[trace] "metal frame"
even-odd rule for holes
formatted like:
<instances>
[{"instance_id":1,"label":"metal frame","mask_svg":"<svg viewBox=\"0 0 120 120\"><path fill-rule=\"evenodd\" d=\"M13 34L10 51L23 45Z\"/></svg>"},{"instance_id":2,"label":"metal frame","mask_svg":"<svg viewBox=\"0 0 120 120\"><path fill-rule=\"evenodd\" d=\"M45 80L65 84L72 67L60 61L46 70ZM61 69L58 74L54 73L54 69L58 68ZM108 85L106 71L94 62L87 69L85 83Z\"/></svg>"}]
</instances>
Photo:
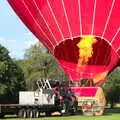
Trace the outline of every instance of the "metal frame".
<instances>
[{"instance_id":1,"label":"metal frame","mask_svg":"<svg viewBox=\"0 0 120 120\"><path fill-rule=\"evenodd\" d=\"M45 89L51 89L51 86L48 79L42 78L38 79L37 82L38 90Z\"/></svg>"}]
</instances>

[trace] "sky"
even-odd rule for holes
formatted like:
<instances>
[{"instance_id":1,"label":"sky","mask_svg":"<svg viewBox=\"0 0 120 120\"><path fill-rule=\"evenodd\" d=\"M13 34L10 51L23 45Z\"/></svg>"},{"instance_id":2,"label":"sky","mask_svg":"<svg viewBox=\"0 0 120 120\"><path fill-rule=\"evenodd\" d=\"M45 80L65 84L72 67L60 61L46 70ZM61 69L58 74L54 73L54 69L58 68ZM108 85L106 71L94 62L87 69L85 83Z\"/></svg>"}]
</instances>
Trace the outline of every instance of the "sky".
<instances>
[{"instance_id":1,"label":"sky","mask_svg":"<svg viewBox=\"0 0 120 120\"><path fill-rule=\"evenodd\" d=\"M30 47L32 45L37 43L38 41L39 40L35 37L34 36L21 21L18 17L14 12L8 3L7 0L0 0L0 44L5 47L9 50L9 55L13 58L20 59L24 58L24 54L26 49Z\"/></svg>"}]
</instances>

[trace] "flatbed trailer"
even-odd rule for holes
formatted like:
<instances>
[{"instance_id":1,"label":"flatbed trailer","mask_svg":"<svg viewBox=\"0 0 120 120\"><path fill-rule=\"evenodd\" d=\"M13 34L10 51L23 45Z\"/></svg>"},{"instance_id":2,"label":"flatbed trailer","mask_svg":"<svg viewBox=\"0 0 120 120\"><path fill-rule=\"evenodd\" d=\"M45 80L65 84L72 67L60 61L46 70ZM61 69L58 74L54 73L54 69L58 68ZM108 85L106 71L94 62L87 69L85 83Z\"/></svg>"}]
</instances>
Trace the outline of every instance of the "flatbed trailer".
<instances>
[{"instance_id":1,"label":"flatbed trailer","mask_svg":"<svg viewBox=\"0 0 120 120\"><path fill-rule=\"evenodd\" d=\"M38 118L40 114L44 112L47 115L45 116L50 116L52 112L56 112L56 111L60 113L62 113L63 105L60 101L60 99L56 99L55 93L54 93L48 80L44 79L40 79L37 81L38 89L35 91L20 91L19 94L19 104L0 104L0 117L4 117L4 115L12 114L16 114L19 118Z\"/></svg>"},{"instance_id":2,"label":"flatbed trailer","mask_svg":"<svg viewBox=\"0 0 120 120\"><path fill-rule=\"evenodd\" d=\"M38 118L40 114L41 113L45 113L46 116L50 116L52 112L55 112L56 111L61 113L62 107L62 105L28 105L12 104L0 104L0 117L4 117L6 115L10 115L15 114L20 118Z\"/></svg>"}]
</instances>

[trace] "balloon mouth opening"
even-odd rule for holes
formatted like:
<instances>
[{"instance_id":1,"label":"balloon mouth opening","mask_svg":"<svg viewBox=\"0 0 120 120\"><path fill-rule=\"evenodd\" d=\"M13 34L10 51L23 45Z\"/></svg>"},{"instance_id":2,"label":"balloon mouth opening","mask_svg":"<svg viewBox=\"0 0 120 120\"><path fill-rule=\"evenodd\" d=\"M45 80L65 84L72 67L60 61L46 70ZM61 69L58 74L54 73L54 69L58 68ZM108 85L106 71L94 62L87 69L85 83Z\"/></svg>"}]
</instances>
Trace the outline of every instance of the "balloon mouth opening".
<instances>
[{"instance_id":1,"label":"balloon mouth opening","mask_svg":"<svg viewBox=\"0 0 120 120\"><path fill-rule=\"evenodd\" d=\"M77 65L80 57L80 54L82 54L80 50L81 49L82 51L82 48L78 47L78 45L80 42L81 41L86 37L84 36L80 37L78 37L71 39L67 39L63 41L57 46L56 47L54 53L55 56L59 62L62 61L63 61L67 63L73 63ZM102 39L99 37L95 37L93 38L97 41L91 44L92 49L91 56L92 57L89 57L86 64L89 65L106 66L108 66L110 64L111 58L111 47L107 41L103 39ZM89 51L90 50L86 51L88 50L84 51L84 53L88 53ZM86 36L89 37L91 36Z\"/></svg>"}]
</instances>

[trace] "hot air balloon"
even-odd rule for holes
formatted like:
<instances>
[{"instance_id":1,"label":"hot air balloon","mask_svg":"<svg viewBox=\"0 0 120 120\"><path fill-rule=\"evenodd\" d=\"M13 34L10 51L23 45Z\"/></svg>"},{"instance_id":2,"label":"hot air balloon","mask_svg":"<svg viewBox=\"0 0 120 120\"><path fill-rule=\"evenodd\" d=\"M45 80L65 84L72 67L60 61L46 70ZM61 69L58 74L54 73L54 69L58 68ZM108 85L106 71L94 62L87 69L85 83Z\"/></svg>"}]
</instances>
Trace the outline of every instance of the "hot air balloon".
<instances>
[{"instance_id":1,"label":"hot air balloon","mask_svg":"<svg viewBox=\"0 0 120 120\"><path fill-rule=\"evenodd\" d=\"M8 1L16 13L20 18L23 22L30 30L49 50L55 57L58 63L63 69L67 74L71 80L75 81L79 81L83 78L93 79L95 85L102 83L109 72L116 65L119 60L120 54L120 0L8 0Z\"/></svg>"},{"instance_id":2,"label":"hot air balloon","mask_svg":"<svg viewBox=\"0 0 120 120\"><path fill-rule=\"evenodd\" d=\"M105 79L109 72L116 66L119 61L120 53L120 0L7 0L22 21L29 29L46 47L56 59L58 63L68 75L71 81L74 81L74 83L82 83L83 79L87 79L92 80L93 86L97 86L105 81ZM104 94L101 88L97 87L84 88L78 87L70 87L77 97L78 101L78 107L82 102L83 113L87 113L89 108L91 114L97 115L101 115L103 112L105 104L105 99ZM93 114L93 107L96 110ZM87 99L85 102L85 97ZM82 98L84 100L81 102Z\"/></svg>"},{"instance_id":3,"label":"hot air balloon","mask_svg":"<svg viewBox=\"0 0 120 120\"><path fill-rule=\"evenodd\" d=\"M88 78L94 80L95 85L102 83L109 72L117 63L119 61L120 51L120 13L120 0L8 0L8 1L16 13L20 18L23 22L31 31L49 50L55 57L59 64L67 74L71 80L76 81L82 78ZM94 42L88 42L94 40Z\"/></svg>"}]
</instances>

